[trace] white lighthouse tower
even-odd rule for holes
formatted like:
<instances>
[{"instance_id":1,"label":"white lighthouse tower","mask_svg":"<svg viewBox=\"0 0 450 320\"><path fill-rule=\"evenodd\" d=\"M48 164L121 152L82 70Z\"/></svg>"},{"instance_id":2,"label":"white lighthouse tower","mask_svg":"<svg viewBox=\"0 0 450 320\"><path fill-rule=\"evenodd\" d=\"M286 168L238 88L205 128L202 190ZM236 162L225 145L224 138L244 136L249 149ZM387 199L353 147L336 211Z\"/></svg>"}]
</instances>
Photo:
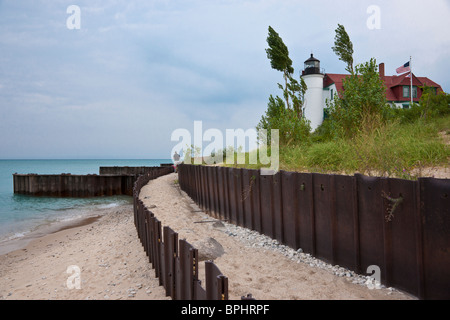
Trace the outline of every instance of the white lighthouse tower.
<instances>
[{"instance_id":1,"label":"white lighthouse tower","mask_svg":"<svg viewBox=\"0 0 450 320\"><path fill-rule=\"evenodd\" d=\"M322 124L323 120L324 105L323 104L323 83L324 75L321 70L320 65L320 61L311 54L311 57L305 61L304 66L304 70L302 73L302 77L305 82L307 86L307 89L304 96L304 113L306 119L310 120L311 124L311 128L313 131Z\"/></svg>"}]
</instances>

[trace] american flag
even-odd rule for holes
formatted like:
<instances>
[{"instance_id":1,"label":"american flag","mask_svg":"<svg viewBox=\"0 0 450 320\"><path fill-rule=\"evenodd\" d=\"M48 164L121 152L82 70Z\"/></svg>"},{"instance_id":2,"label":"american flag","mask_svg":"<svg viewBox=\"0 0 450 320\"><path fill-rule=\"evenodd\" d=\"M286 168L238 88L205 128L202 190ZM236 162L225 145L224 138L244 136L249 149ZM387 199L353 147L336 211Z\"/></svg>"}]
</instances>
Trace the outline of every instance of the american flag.
<instances>
[{"instance_id":1,"label":"american flag","mask_svg":"<svg viewBox=\"0 0 450 320\"><path fill-rule=\"evenodd\" d=\"M396 71L398 74L410 71L411 70L410 67L410 62L408 62L406 63L402 66L396 69Z\"/></svg>"}]
</instances>

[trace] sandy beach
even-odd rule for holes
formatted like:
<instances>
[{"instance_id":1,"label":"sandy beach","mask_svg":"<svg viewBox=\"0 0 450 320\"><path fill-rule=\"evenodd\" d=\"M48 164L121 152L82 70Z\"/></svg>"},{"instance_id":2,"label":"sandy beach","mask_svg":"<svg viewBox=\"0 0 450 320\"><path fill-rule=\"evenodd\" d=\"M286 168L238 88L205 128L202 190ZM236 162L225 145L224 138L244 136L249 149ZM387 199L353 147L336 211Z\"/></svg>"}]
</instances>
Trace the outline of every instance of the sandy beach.
<instances>
[{"instance_id":1,"label":"sandy beach","mask_svg":"<svg viewBox=\"0 0 450 320\"><path fill-rule=\"evenodd\" d=\"M158 281L138 238L133 221L133 210L131 205L107 209L98 213L100 217L92 217L75 225L30 241L25 247L0 256L0 299L17 300L23 299L80 300L88 299L99 300L133 299L146 300L169 300ZM178 188L177 174L173 173L152 181L141 190L140 197L165 227L169 226L183 238L198 248L198 244L212 237L223 249L223 255L213 260L229 281L229 298L234 301L250 293L258 300L292 300L303 299L340 300L344 299L371 300L392 300L415 299L411 296L389 288L371 289L364 285L352 283L352 277L339 277L325 270L294 261L276 250L251 246L229 233L233 226L223 223L204 222L214 220L199 209L187 195ZM200 279L204 273L200 268Z\"/></svg>"},{"instance_id":2,"label":"sandy beach","mask_svg":"<svg viewBox=\"0 0 450 320\"><path fill-rule=\"evenodd\" d=\"M65 226L63 230L32 240L26 247L0 256L0 299L26 300L30 299L75 300L160 299L166 299L164 290L159 284L137 237L133 221L133 213L132 204L111 209L102 210L100 218L90 218L86 220L77 222L78 226ZM76 280L77 274L80 281L78 290ZM78 266L78 270L70 266Z\"/></svg>"}]
</instances>

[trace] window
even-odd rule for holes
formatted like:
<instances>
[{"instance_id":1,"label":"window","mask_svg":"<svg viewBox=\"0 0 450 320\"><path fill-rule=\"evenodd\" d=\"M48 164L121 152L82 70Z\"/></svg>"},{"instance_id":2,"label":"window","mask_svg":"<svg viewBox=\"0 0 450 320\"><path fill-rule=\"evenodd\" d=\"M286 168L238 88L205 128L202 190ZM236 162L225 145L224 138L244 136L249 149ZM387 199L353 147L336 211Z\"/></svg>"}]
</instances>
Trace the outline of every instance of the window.
<instances>
[{"instance_id":1,"label":"window","mask_svg":"<svg viewBox=\"0 0 450 320\"><path fill-rule=\"evenodd\" d=\"M403 86L403 97L405 98L409 98L410 96L410 86ZM413 98L417 98L417 86L413 86Z\"/></svg>"},{"instance_id":2,"label":"window","mask_svg":"<svg viewBox=\"0 0 450 320\"><path fill-rule=\"evenodd\" d=\"M403 97L405 98L410 97L410 87L408 86L403 86Z\"/></svg>"},{"instance_id":3,"label":"window","mask_svg":"<svg viewBox=\"0 0 450 320\"><path fill-rule=\"evenodd\" d=\"M335 99L334 98L334 93L332 88L331 90L331 100Z\"/></svg>"}]
</instances>

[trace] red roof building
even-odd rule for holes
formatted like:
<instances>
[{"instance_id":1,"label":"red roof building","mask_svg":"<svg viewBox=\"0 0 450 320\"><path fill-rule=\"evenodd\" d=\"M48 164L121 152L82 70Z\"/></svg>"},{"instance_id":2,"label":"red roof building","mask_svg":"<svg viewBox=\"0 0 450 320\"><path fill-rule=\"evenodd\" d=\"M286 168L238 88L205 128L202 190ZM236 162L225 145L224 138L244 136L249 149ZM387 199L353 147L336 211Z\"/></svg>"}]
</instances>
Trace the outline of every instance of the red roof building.
<instances>
[{"instance_id":1,"label":"red roof building","mask_svg":"<svg viewBox=\"0 0 450 320\"><path fill-rule=\"evenodd\" d=\"M320 61L311 54L311 57L305 61L304 68L301 76L307 86L304 98L304 115L311 123L312 130L315 130L323 122L324 116L324 110L327 105L327 101L332 103L336 93L340 96L344 89L343 84L344 79L350 76L349 74L337 74L325 73L320 66ZM386 98L389 104L393 104L399 108L409 108L411 101L411 83L410 72L397 76L386 76L384 63L379 64L379 75L386 87ZM413 101L418 103L422 95L422 87L426 85L435 89L436 93L443 91L440 85L425 77L417 77L412 73Z\"/></svg>"},{"instance_id":2,"label":"red roof building","mask_svg":"<svg viewBox=\"0 0 450 320\"><path fill-rule=\"evenodd\" d=\"M385 76L385 66L383 62L379 66L379 72L380 76L383 80L386 87L386 97L388 102L396 104L399 107L408 108L411 101L410 93L411 87L410 72L397 76ZM336 93L340 94L343 90L343 80L351 75L346 74L325 74L324 81L324 100L333 100L334 94ZM436 93L443 91L441 86L433 81L426 77L418 77L413 74L413 101L418 103L421 97L422 93L421 87L425 85L435 88Z\"/></svg>"}]
</instances>

